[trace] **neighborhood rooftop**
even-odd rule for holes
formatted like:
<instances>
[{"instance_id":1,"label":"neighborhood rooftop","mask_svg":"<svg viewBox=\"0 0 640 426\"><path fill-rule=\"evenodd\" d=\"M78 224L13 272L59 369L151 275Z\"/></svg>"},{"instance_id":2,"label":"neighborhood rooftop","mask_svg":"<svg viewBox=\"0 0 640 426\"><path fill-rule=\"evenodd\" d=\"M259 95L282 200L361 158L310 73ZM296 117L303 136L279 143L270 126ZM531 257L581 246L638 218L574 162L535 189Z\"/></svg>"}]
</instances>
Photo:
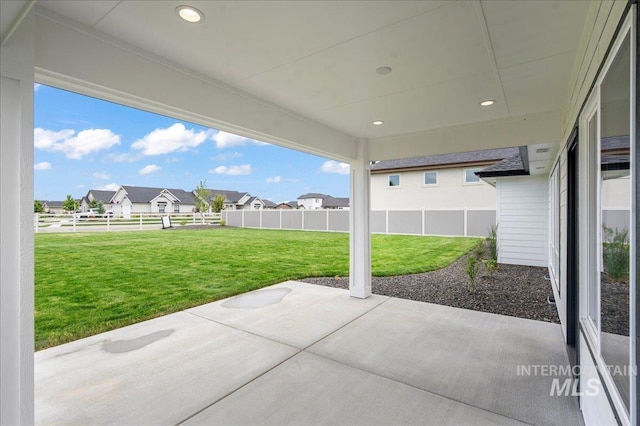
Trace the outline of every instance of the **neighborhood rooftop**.
<instances>
[{"instance_id":1,"label":"neighborhood rooftop","mask_svg":"<svg viewBox=\"0 0 640 426\"><path fill-rule=\"evenodd\" d=\"M121 186L127 193L129 200L134 203L145 203L150 201L157 197L159 193L165 190L173 194L181 203L194 204L196 200L195 195L191 192L179 189L144 187L132 186Z\"/></svg>"},{"instance_id":2,"label":"neighborhood rooftop","mask_svg":"<svg viewBox=\"0 0 640 426\"><path fill-rule=\"evenodd\" d=\"M470 164L497 161L516 156L518 156L520 151L518 147L504 148L483 150L458 153L429 156L408 158L404 159L379 161L372 166L372 172L401 169L442 166L448 166L462 164Z\"/></svg>"}]
</instances>

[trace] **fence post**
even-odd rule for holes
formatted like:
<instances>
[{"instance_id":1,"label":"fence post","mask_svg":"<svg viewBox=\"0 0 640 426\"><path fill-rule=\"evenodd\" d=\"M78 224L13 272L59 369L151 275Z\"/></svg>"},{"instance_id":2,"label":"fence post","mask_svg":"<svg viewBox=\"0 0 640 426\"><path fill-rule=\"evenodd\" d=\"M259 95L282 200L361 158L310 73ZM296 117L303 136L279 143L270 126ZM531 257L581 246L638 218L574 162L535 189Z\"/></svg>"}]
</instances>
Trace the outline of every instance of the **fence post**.
<instances>
[{"instance_id":1,"label":"fence post","mask_svg":"<svg viewBox=\"0 0 640 426\"><path fill-rule=\"evenodd\" d=\"M106 216L107 222L107 233L110 229L110 215L107 214Z\"/></svg>"},{"instance_id":2,"label":"fence post","mask_svg":"<svg viewBox=\"0 0 640 426\"><path fill-rule=\"evenodd\" d=\"M327 212L327 231L330 231L329 226L329 212L332 210L326 209L325 212Z\"/></svg>"},{"instance_id":3,"label":"fence post","mask_svg":"<svg viewBox=\"0 0 640 426\"><path fill-rule=\"evenodd\" d=\"M280 210L279 213L279 229L282 229L282 215L283 209L278 209Z\"/></svg>"},{"instance_id":4,"label":"fence post","mask_svg":"<svg viewBox=\"0 0 640 426\"><path fill-rule=\"evenodd\" d=\"M244 227L245 225L245 211L243 208L241 211L241 227Z\"/></svg>"},{"instance_id":5,"label":"fence post","mask_svg":"<svg viewBox=\"0 0 640 426\"><path fill-rule=\"evenodd\" d=\"M389 211L387 208L385 211L385 234L389 234Z\"/></svg>"},{"instance_id":6,"label":"fence post","mask_svg":"<svg viewBox=\"0 0 640 426\"><path fill-rule=\"evenodd\" d=\"M301 226L302 230L305 230L305 219L304 221L305 215L305 210L307 210L303 208L301 211L302 212L301 219Z\"/></svg>"},{"instance_id":7,"label":"fence post","mask_svg":"<svg viewBox=\"0 0 640 426\"><path fill-rule=\"evenodd\" d=\"M139 229L142 230L143 228L143 214L141 213L139 213Z\"/></svg>"},{"instance_id":8,"label":"fence post","mask_svg":"<svg viewBox=\"0 0 640 426\"><path fill-rule=\"evenodd\" d=\"M463 209L463 233L465 237L468 236L468 211L466 205Z\"/></svg>"},{"instance_id":9,"label":"fence post","mask_svg":"<svg viewBox=\"0 0 640 426\"><path fill-rule=\"evenodd\" d=\"M421 235L425 235L425 209L421 210Z\"/></svg>"},{"instance_id":10,"label":"fence post","mask_svg":"<svg viewBox=\"0 0 640 426\"><path fill-rule=\"evenodd\" d=\"M263 225L263 209L260 209L259 212L259 228L262 229Z\"/></svg>"}]
</instances>

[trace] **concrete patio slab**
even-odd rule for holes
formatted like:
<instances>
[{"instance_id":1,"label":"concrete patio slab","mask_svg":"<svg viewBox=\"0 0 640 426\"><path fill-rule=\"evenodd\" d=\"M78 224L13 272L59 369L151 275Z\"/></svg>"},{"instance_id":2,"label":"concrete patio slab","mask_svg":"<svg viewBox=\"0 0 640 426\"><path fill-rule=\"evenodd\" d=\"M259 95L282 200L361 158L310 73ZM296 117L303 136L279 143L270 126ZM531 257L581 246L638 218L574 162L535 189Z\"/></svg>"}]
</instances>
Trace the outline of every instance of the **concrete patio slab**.
<instances>
[{"instance_id":1,"label":"concrete patio slab","mask_svg":"<svg viewBox=\"0 0 640 426\"><path fill-rule=\"evenodd\" d=\"M517 365L566 365L567 361L558 325L378 296L363 300L350 298L345 290L294 282L286 282L247 294L173 314L38 352L35 358L36 399L36 423L41 424L278 424L545 424L580 425L583 420L573 398L549 396L553 376L518 376Z\"/></svg>"},{"instance_id":2,"label":"concrete patio slab","mask_svg":"<svg viewBox=\"0 0 640 426\"><path fill-rule=\"evenodd\" d=\"M562 385L565 375L519 375L518 366L567 366L568 362L559 325L399 299L392 299L307 350L308 351L375 374L527 423L572 425L581 424L582 420L574 398L567 396L550 396L553 379L559 378Z\"/></svg>"},{"instance_id":3,"label":"concrete patio slab","mask_svg":"<svg viewBox=\"0 0 640 426\"><path fill-rule=\"evenodd\" d=\"M181 312L105 333L39 352L35 354L36 424L119 424L176 424L243 385L298 352L294 348Z\"/></svg>"},{"instance_id":4,"label":"concrete patio slab","mask_svg":"<svg viewBox=\"0 0 640 426\"><path fill-rule=\"evenodd\" d=\"M302 352L223 400L185 422L188 425L248 425L252 424L271 425L422 425L503 425L522 424L513 420L445 398L357 369L308 353Z\"/></svg>"},{"instance_id":5,"label":"concrete patio slab","mask_svg":"<svg viewBox=\"0 0 640 426\"><path fill-rule=\"evenodd\" d=\"M300 348L309 346L389 299L385 296L374 295L366 299L351 298L345 290L325 287L293 281L283 283L228 299L193 308L186 311L196 315L280 342Z\"/></svg>"}]
</instances>

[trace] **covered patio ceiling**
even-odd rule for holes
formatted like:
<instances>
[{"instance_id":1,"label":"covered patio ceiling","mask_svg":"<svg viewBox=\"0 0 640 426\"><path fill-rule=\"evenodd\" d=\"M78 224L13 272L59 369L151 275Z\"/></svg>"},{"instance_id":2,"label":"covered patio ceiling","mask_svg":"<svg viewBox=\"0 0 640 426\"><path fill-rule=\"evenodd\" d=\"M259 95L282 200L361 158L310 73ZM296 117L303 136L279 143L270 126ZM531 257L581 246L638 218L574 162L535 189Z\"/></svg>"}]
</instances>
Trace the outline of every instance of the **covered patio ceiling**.
<instances>
[{"instance_id":1,"label":"covered patio ceiling","mask_svg":"<svg viewBox=\"0 0 640 426\"><path fill-rule=\"evenodd\" d=\"M36 7L36 77L37 81L297 149L345 161L376 160L508 146L556 143L561 139L563 110L574 88L570 85L583 29L592 3L577 1L408 1L318 2L260 1L253 2L199 1L17 1L12 8L3 6L2 31L3 38L26 7ZM196 24L185 22L176 13L177 5L192 5L204 13L204 20ZM480 107L481 100L496 100L492 107ZM375 71L382 66L393 70L384 76ZM380 126L371 125L377 119L385 122Z\"/></svg>"}]
</instances>

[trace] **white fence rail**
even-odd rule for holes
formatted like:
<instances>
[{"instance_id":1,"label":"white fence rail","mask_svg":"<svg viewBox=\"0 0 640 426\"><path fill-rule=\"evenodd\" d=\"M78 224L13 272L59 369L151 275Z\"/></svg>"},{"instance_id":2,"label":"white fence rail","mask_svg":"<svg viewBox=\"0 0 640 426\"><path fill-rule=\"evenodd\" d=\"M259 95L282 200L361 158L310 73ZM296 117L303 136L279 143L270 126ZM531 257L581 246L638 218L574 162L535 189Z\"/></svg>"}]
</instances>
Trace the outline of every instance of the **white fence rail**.
<instances>
[{"instance_id":1,"label":"white fence rail","mask_svg":"<svg viewBox=\"0 0 640 426\"><path fill-rule=\"evenodd\" d=\"M377 210L371 211L370 220L371 233L422 235L462 236L486 236L491 226L496 224L496 211L485 209L454 209L450 210ZM256 211L246 210L226 210L222 212L222 217L228 225L232 226L256 228L344 232L349 232L349 210L301 210L260 210Z\"/></svg>"},{"instance_id":2,"label":"white fence rail","mask_svg":"<svg viewBox=\"0 0 640 426\"><path fill-rule=\"evenodd\" d=\"M49 232L95 232L163 229L162 217L170 217L172 227L200 224L218 224L222 216L218 213L207 213L203 214L197 213L139 213L131 214L128 218L109 215L85 217L80 214L49 214L35 213L34 218L34 232L38 233Z\"/></svg>"}]
</instances>

